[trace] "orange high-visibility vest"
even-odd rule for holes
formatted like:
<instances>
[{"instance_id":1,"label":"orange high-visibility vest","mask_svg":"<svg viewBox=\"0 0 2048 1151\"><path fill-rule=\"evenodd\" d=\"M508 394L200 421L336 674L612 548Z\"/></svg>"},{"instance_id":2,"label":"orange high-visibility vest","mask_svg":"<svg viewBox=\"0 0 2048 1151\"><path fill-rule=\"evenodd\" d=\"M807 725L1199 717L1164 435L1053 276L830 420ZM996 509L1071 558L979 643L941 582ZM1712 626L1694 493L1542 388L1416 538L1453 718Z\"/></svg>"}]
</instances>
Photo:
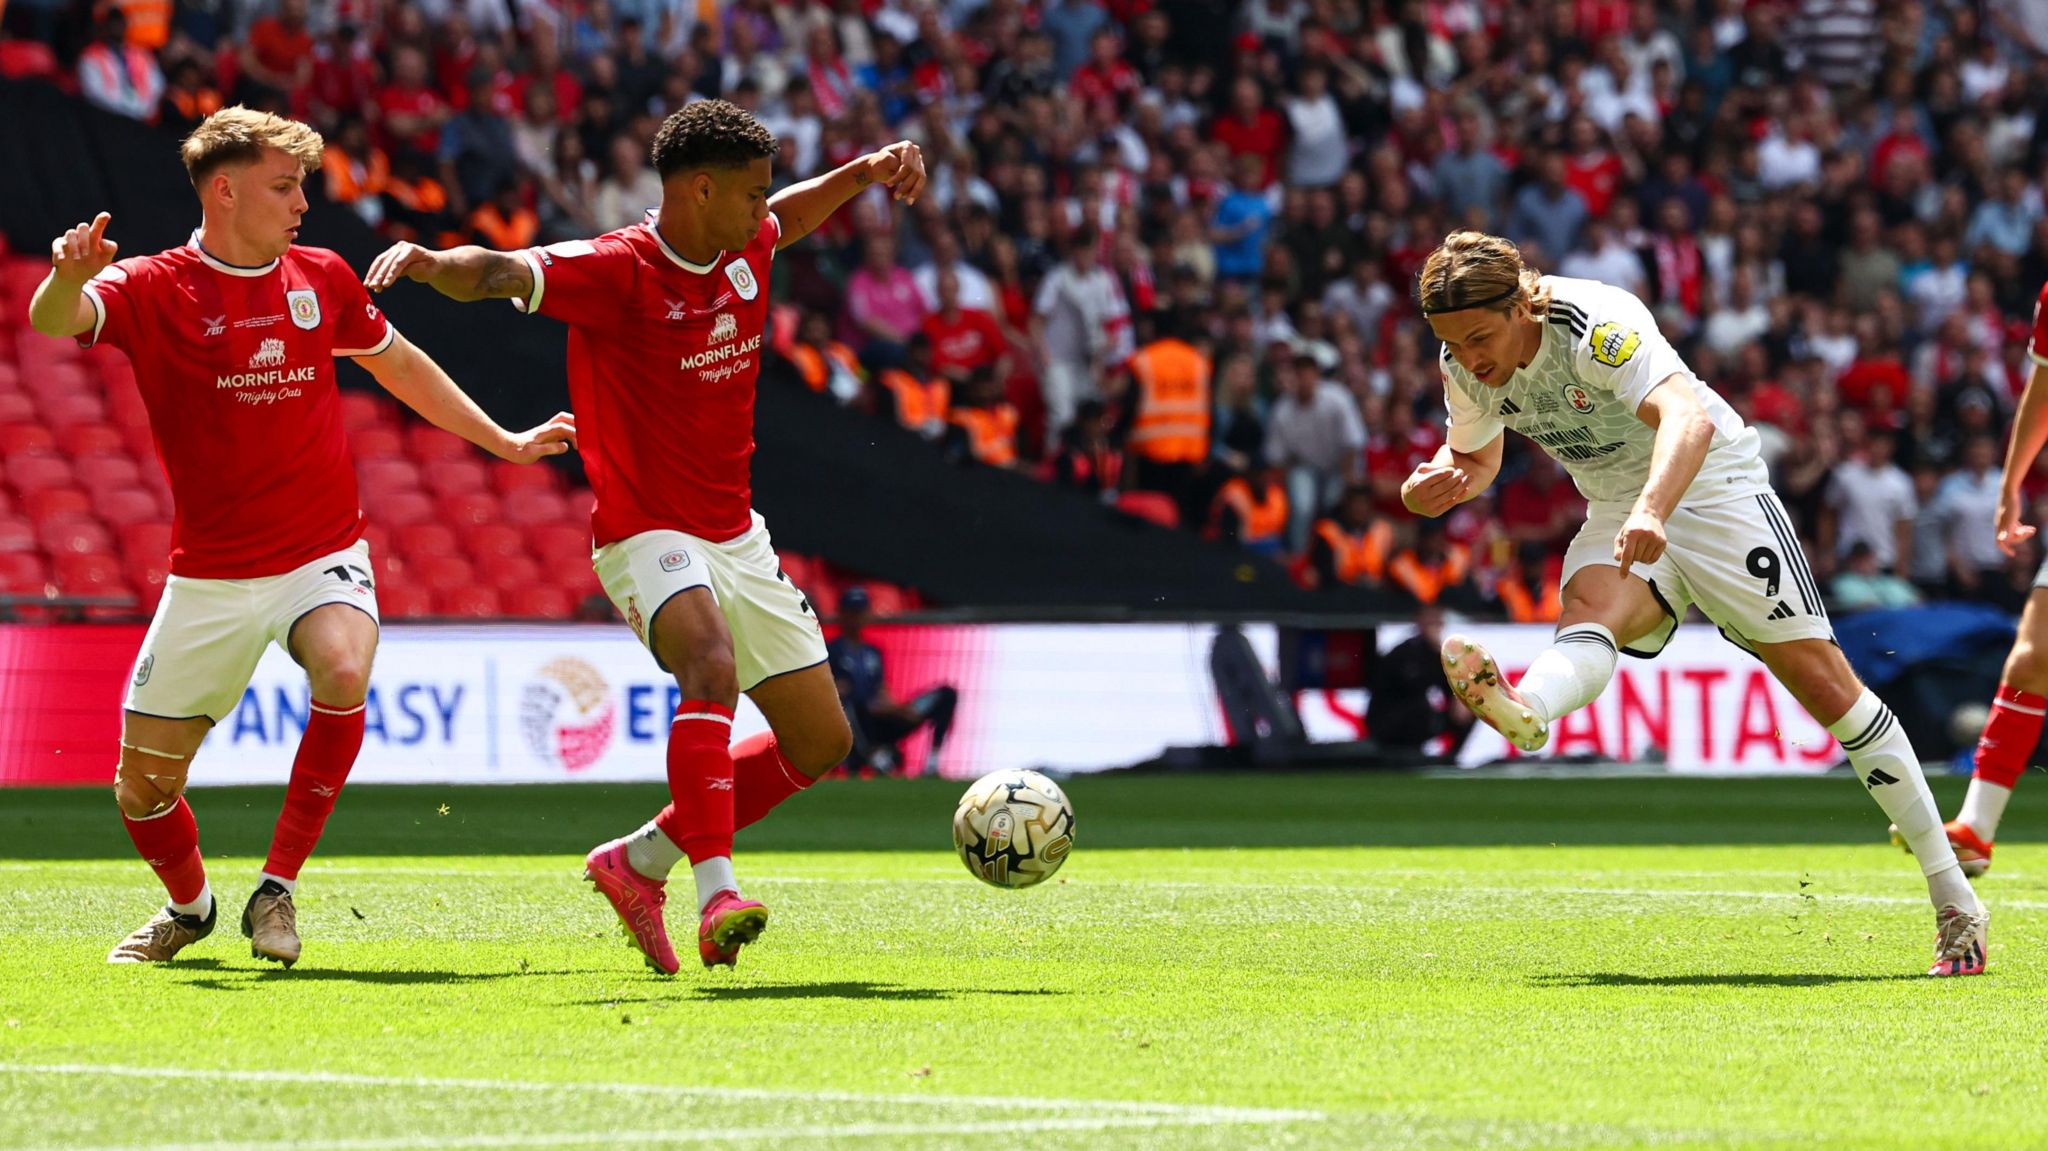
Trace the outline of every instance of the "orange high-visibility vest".
<instances>
[{"instance_id":1,"label":"orange high-visibility vest","mask_svg":"<svg viewBox=\"0 0 2048 1151\"><path fill-rule=\"evenodd\" d=\"M389 162L383 151L373 148L361 162L362 174L359 179L356 172L357 162L338 148L330 147L323 152L322 166L327 182L327 196L335 203L352 203L365 196L379 195L384 191L389 179Z\"/></svg>"},{"instance_id":2,"label":"orange high-visibility vest","mask_svg":"<svg viewBox=\"0 0 2048 1151\"><path fill-rule=\"evenodd\" d=\"M1469 567L1468 551L1463 545L1446 545L1444 560L1433 566L1423 563L1412 549L1402 551L1389 565L1388 573L1391 578L1409 591L1421 603L1433 605L1445 589L1462 581Z\"/></svg>"},{"instance_id":3,"label":"orange high-visibility vest","mask_svg":"<svg viewBox=\"0 0 2048 1151\"><path fill-rule=\"evenodd\" d=\"M1561 614L1561 592L1556 580L1546 575L1543 581L1541 598L1536 598L1520 579L1503 579L1496 585L1496 594L1514 623L1555 622Z\"/></svg>"},{"instance_id":4,"label":"orange high-visibility vest","mask_svg":"<svg viewBox=\"0 0 2048 1151\"><path fill-rule=\"evenodd\" d=\"M1285 531L1289 513L1288 500L1284 485L1274 483L1266 488L1263 497L1255 496L1250 484L1242 478L1234 478L1225 484L1219 495L1219 500L1234 512L1239 522L1239 540L1243 543L1261 544L1279 540Z\"/></svg>"},{"instance_id":5,"label":"orange high-visibility vest","mask_svg":"<svg viewBox=\"0 0 2048 1151\"><path fill-rule=\"evenodd\" d=\"M857 377L861 374L857 358L847 346L837 341L831 341L822 353L810 345L802 343L794 344L787 357L797 369L806 385L814 391L822 392L827 389L830 376L829 366L825 357L829 357Z\"/></svg>"},{"instance_id":6,"label":"orange high-visibility vest","mask_svg":"<svg viewBox=\"0 0 2048 1151\"><path fill-rule=\"evenodd\" d=\"M898 369L887 369L879 375L878 382L894 394L898 421L906 428L921 430L932 422L947 423L950 410L950 383L942 376L921 384L911 373Z\"/></svg>"},{"instance_id":7,"label":"orange high-visibility vest","mask_svg":"<svg viewBox=\"0 0 2048 1151\"><path fill-rule=\"evenodd\" d=\"M951 411L951 421L966 430L971 453L980 462L994 466L1008 466L1016 462L1016 434L1019 418L1016 408L1006 402L989 407L962 407Z\"/></svg>"},{"instance_id":8,"label":"orange high-visibility vest","mask_svg":"<svg viewBox=\"0 0 2048 1151\"><path fill-rule=\"evenodd\" d=\"M125 39L127 43L154 52L164 47L168 40L173 12L173 3L169 0L117 0L117 6L125 17Z\"/></svg>"},{"instance_id":9,"label":"orange high-visibility vest","mask_svg":"<svg viewBox=\"0 0 2048 1151\"><path fill-rule=\"evenodd\" d=\"M503 251L514 251L530 246L538 232L538 220L534 212L522 206L515 209L509 218L502 216L496 204L486 204L474 211L469 219L470 226L485 238L487 246Z\"/></svg>"},{"instance_id":10,"label":"orange high-visibility vest","mask_svg":"<svg viewBox=\"0 0 2048 1151\"><path fill-rule=\"evenodd\" d=\"M1156 463L1198 463L1208 458L1211 421L1211 366L1209 360L1192 346L1178 339L1161 339L1133 354L1128 364L1138 395L1137 417L1126 443L1128 452Z\"/></svg>"},{"instance_id":11,"label":"orange high-visibility vest","mask_svg":"<svg viewBox=\"0 0 2048 1151\"><path fill-rule=\"evenodd\" d=\"M1323 519L1316 522L1314 530L1329 547L1333 555L1335 576L1340 583L1354 584L1364 580L1378 581L1385 575L1393 538L1391 526L1384 520L1376 520L1363 532L1348 532L1334 520Z\"/></svg>"}]
</instances>

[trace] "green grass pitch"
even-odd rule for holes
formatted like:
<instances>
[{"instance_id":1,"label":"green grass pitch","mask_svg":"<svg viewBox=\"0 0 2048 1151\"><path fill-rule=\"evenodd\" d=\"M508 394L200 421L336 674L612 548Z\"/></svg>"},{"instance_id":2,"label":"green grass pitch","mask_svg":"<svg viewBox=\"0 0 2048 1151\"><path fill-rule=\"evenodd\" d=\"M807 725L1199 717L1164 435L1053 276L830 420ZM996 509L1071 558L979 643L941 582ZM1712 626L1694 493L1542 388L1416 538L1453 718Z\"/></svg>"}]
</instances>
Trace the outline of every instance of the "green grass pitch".
<instances>
[{"instance_id":1,"label":"green grass pitch","mask_svg":"<svg viewBox=\"0 0 2048 1151\"><path fill-rule=\"evenodd\" d=\"M1078 849L1054 882L1022 893L984 888L951 856L947 819L962 784L826 783L740 837L739 874L775 918L737 970L654 976L627 948L609 910L577 877L582 850L641 822L661 800L657 787L357 788L347 792L300 889L304 960L288 973L252 960L235 926L279 803L276 788L194 793L222 915L218 932L168 968L108 967L103 955L162 898L100 792L0 792L0 1151L50 1147L350 1151L448 1147L1129 1148L2013 1148L2048 1145L2039 1080L2048 1055L2048 981L2042 977L2048 850L2028 840L2034 805L2022 793L1984 893L1994 912L1990 976L1926 980L1933 928L1916 867L1883 842L1883 817L1848 777L1793 781L1534 780L1329 776L1074 779ZM1952 812L1957 780L1936 789Z\"/></svg>"}]
</instances>

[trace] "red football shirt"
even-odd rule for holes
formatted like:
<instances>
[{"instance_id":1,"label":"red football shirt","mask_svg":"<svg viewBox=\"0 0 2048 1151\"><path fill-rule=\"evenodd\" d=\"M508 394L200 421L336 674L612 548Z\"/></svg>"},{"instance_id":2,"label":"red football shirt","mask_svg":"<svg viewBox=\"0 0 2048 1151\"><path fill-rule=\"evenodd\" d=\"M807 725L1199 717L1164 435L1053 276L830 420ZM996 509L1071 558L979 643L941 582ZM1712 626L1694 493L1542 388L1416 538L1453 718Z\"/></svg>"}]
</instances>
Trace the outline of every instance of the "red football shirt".
<instances>
[{"instance_id":1,"label":"red football shirt","mask_svg":"<svg viewBox=\"0 0 2048 1151\"><path fill-rule=\"evenodd\" d=\"M994 317L985 311L962 308L950 324L936 311L922 321L921 330L929 342L931 350L931 367L934 372L944 374L956 368L969 371L995 363L1004 351L1004 339Z\"/></svg>"},{"instance_id":2,"label":"red football shirt","mask_svg":"<svg viewBox=\"0 0 2048 1151\"><path fill-rule=\"evenodd\" d=\"M117 262L85 288L96 322L80 343L104 342L124 350L131 360L175 502L170 571L191 578L244 579L279 574L353 544L363 532L355 474L347 448L333 366L334 356L378 355L396 335L343 257L324 249L294 246L280 259L258 268L232 267L202 252L195 237L187 246Z\"/></svg>"},{"instance_id":3,"label":"red football shirt","mask_svg":"<svg viewBox=\"0 0 2048 1151\"><path fill-rule=\"evenodd\" d=\"M780 233L779 221L771 214L744 250L723 253L709 265L690 264L658 235L655 218L587 241L567 241L521 251L534 272L534 293L514 306L568 323L568 376L582 459L594 494L593 537L600 547L652 529L680 531L719 543L750 531L754 400L769 307L767 281Z\"/></svg>"}]
</instances>

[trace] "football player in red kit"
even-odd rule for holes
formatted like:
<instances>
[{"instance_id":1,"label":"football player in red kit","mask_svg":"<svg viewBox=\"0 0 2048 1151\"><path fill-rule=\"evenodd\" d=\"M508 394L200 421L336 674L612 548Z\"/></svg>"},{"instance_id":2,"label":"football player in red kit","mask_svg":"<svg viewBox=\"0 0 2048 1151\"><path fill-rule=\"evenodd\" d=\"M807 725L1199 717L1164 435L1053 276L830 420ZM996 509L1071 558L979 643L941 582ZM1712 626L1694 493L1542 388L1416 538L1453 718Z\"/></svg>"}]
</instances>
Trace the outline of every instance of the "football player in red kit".
<instances>
[{"instance_id":1,"label":"football player in red kit","mask_svg":"<svg viewBox=\"0 0 2048 1151\"><path fill-rule=\"evenodd\" d=\"M319 167L323 140L313 128L234 106L212 114L182 144L182 158L202 205L202 224L185 245L116 263L106 212L52 242L52 270L34 295L29 320L41 334L118 347L129 355L175 501L170 574L135 667L126 699L115 792L126 830L169 892L169 905L111 951L110 962L163 962L213 931L217 911L201 858L195 817L183 794L192 760L208 730L234 710L265 648L274 641L307 670L310 711L266 864L241 919L255 955L290 965L300 957L294 896L300 869L318 840L365 736L364 706L378 633L375 586L334 374L333 357L350 356L420 415L505 459L527 463L571 448L575 429L567 415L521 435L500 428L386 320L340 255L294 244L307 203L301 182Z\"/></svg>"},{"instance_id":2,"label":"football player in red kit","mask_svg":"<svg viewBox=\"0 0 2048 1151\"><path fill-rule=\"evenodd\" d=\"M645 222L600 236L507 253L466 246L440 253L402 242L376 259L364 281L374 291L409 277L459 300L509 298L519 310L553 317L569 325L568 377L584 461L597 500L593 520L596 571L615 605L681 690L666 752L671 803L646 826L589 852L585 873L608 898L652 967L672 974L679 966L662 918L666 877L682 858L692 863L699 914L698 953L704 965L730 965L767 924L767 909L741 895L730 858L733 835L842 760L852 745L817 620L803 594L782 574L764 522L751 508L754 398L768 316L768 278L776 251L804 237L859 191L879 183L904 202L915 201L926 179L918 145L903 141L769 196L775 139L744 110L722 100L696 102L669 117L653 140L652 161L663 182L663 203ZM732 714L742 691L762 710L772 730L729 747Z\"/></svg>"}]
</instances>

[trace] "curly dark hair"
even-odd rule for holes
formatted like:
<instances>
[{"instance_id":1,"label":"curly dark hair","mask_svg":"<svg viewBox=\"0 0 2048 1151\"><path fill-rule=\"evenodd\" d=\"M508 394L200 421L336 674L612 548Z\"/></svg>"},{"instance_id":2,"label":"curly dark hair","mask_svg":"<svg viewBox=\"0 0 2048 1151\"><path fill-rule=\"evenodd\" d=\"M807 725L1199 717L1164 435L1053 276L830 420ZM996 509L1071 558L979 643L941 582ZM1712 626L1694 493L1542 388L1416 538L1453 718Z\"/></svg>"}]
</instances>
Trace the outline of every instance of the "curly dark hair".
<instances>
[{"instance_id":1,"label":"curly dark hair","mask_svg":"<svg viewBox=\"0 0 2048 1151\"><path fill-rule=\"evenodd\" d=\"M741 168L759 158L772 158L779 148L776 138L745 110L729 102L715 99L695 102L669 116L657 132L652 145L652 160L659 175L664 179L678 172L705 168L722 169Z\"/></svg>"}]
</instances>

